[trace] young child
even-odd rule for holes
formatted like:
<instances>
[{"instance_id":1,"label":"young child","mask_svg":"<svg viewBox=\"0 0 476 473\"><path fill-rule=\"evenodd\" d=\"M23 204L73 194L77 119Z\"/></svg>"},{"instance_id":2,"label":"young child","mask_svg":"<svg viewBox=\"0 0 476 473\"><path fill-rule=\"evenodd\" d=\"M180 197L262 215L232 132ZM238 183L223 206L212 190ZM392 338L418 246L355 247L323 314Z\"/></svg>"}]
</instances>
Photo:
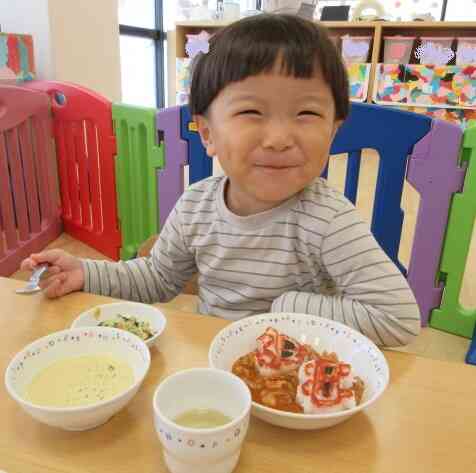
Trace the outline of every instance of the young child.
<instances>
[{"instance_id":1,"label":"young child","mask_svg":"<svg viewBox=\"0 0 476 473\"><path fill-rule=\"evenodd\" d=\"M149 303L170 301L196 272L199 276L199 311L233 320L259 313L284 311L320 315L354 327L380 345L393 346L409 343L420 331L419 310L406 280L379 246L351 203L319 177L328 160L330 145L339 126L347 116L349 104L346 72L339 55L323 27L296 16L262 14L243 19L224 28L210 40L210 51L196 58L192 80L190 108L208 155L218 159L226 176L208 178L195 184L182 195L164 226L150 256L117 263L79 259L60 250L52 250L33 255L22 263L24 269L46 262L50 264L49 276L42 284L48 297L58 297L77 290ZM326 290L331 282L334 293Z\"/></svg>"}]
</instances>

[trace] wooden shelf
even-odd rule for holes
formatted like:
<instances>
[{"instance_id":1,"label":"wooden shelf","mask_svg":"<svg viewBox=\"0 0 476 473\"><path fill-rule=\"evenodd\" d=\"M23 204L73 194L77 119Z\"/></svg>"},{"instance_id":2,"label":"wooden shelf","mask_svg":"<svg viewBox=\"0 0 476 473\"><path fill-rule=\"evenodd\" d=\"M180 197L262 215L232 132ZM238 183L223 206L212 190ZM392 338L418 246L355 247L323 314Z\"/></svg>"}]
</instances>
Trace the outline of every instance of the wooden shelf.
<instances>
[{"instance_id":1,"label":"wooden shelf","mask_svg":"<svg viewBox=\"0 0 476 473\"><path fill-rule=\"evenodd\" d=\"M212 27L213 28L218 28L223 27L229 24L229 22L225 21L206 20L198 21L192 20L194 21L183 21L177 22L175 23L176 27L193 28L197 27L206 28Z\"/></svg>"},{"instance_id":2,"label":"wooden shelf","mask_svg":"<svg viewBox=\"0 0 476 473\"><path fill-rule=\"evenodd\" d=\"M384 36L390 35L407 36L420 36L429 35L433 36L472 37L476 37L476 22L425 22L421 21L405 22L395 22L378 21L374 22L323 22L332 34L357 36L362 35L372 36L370 63L371 61L370 79L367 102L371 102L374 88L376 71L378 63L383 62L383 44ZM206 21L186 21L176 23L176 31L170 32L169 39L173 42L169 57L169 105L175 104L175 82L176 58L186 57L185 50L186 34L196 34L203 30L211 32L226 26L228 22Z\"/></svg>"},{"instance_id":3,"label":"wooden shelf","mask_svg":"<svg viewBox=\"0 0 476 473\"><path fill-rule=\"evenodd\" d=\"M476 22L472 21L324 21L321 23L329 28L340 28L344 25L345 28L376 28L380 27L384 28L391 27L407 29L418 28L432 28L436 29L441 28L453 28L457 29L464 28L476 28Z\"/></svg>"}]
</instances>

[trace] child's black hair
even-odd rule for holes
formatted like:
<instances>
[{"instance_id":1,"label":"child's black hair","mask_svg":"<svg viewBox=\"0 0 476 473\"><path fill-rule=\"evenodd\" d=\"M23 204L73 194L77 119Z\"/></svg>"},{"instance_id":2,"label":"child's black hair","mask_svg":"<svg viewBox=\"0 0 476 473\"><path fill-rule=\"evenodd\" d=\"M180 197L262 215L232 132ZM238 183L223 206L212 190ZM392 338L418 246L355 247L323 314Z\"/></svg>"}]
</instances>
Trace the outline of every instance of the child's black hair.
<instances>
[{"instance_id":1,"label":"child's black hair","mask_svg":"<svg viewBox=\"0 0 476 473\"><path fill-rule=\"evenodd\" d=\"M210 40L210 51L195 58L192 68L192 78L190 98L190 107L192 115L199 114L205 115L211 103L228 84L242 80L248 77L270 72L280 58L283 74L300 78L311 78L318 69L332 92L335 105L336 121L345 119L349 110L349 98L347 73L339 53L330 38L325 27L294 15L282 14L258 14L235 22L218 31Z\"/></svg>"}]
</instances>

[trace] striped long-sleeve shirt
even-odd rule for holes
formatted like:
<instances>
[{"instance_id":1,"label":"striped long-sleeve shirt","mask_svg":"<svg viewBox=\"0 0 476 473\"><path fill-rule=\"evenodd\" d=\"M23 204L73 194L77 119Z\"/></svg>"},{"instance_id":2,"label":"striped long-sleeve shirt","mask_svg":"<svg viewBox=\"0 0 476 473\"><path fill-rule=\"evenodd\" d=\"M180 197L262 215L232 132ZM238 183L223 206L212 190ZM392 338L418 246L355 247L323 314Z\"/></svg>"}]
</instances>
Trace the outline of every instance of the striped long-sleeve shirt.
<instances>
[{"instance_id":1,"label":"striped long-sleeve shirt","mask_svg":"<svg viewBox=\"0 0 476 473\"><path fill-rule=\"evenodd\" d=\"M198 272L199 312L234 320L254 314L269 312L295 312L313 314L336 320L353 327L380 345L395 346L409 343L420 331L420 320L418 307L406 280L380 247L352 204L341 194L329 187L326 181L318 179L298 194L276 208L254 215L243 217L231 213L224 201L225 177L212 177L197 183L184 193L169 216L149 257L114 263L102 261L83 260L85 275L85 291L143 302L167 302L177 295L194 273Z\"/></svg>"}]
</instances>

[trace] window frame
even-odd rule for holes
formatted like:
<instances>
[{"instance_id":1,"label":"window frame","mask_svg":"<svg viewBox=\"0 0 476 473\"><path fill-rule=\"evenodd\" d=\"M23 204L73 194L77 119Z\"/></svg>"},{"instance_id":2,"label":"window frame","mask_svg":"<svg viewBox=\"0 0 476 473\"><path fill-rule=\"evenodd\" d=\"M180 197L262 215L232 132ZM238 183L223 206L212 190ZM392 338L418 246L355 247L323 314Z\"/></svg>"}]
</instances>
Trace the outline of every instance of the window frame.
<instances>
[{"instance_id":1,"label":"window frame","mask_svg":"<svg viewBox=\"0 0 476 473\"><path fill-rule=\"evenodd\" d=\"M155 64L156 86L156 104L157 108L164 108L165 104L165 86L164 69L165 63L164 42L167 38L167 36L163 26L163 0L155 0L155 28L153 29L122 24L119 24L119 32L121 36L132 36L142 38L151 39L154 41L155 51Z\"/></svg>"},{"instance_id":2,"label":"window frame","mask_svg":"<svg viewBox=\"0 0 476 473\"><path fill-rule=\"evenodd\" d=\"M440 21L445 21L446 12L447 8L448 0L443 0L442 5L441 12L441 16Z\"/></svg>"}]
</instances>

